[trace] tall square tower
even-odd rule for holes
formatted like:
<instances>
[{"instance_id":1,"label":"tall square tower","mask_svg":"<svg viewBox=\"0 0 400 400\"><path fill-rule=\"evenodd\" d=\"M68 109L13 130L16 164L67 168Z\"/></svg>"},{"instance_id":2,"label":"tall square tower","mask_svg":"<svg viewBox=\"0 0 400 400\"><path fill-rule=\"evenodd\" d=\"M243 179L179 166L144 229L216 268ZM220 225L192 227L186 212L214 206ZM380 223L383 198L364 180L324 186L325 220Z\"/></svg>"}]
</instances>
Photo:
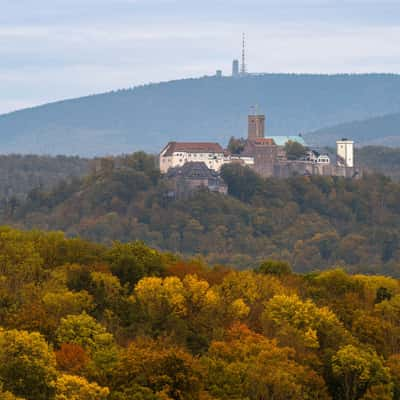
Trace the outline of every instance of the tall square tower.
<instances>
[{"instance_id":1,"label":"tall square tower","mask_svg":"<svg viewBox=\"0 0 400 400\"><path fill-rule=\"evenodd\" d=\"M266 137L265 136L265 115L249 115L248 118L248 140L252 141L253 140Z\"/></svg>"}]
</instances>

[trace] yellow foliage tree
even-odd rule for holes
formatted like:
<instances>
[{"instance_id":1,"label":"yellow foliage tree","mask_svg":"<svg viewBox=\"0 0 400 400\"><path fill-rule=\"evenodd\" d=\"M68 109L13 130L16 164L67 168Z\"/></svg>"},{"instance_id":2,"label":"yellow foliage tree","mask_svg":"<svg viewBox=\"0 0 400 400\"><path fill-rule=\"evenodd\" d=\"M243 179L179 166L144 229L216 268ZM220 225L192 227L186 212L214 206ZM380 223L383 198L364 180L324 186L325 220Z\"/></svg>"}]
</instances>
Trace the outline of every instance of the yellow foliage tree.
<instances>
[{"instance_id":1,"label":"yellow foliage tree","mask_svg":"<svg viewBox=\"0 0 400 400\"><path fill-rule=\"evenodd\" d=\"M110 392L108 388L99 386L97 383L90 383L84 378L77 376L64 374L60 376L57 380L56 385L56 391L55 400L106 400Z\"/></svg>"},{"instance_id":2,"label":"yellow foliage tree","mask_svg":"<svg viewBox=\"0 0 400 400\"><path fill-rule=\"evenodd\" d=\"M265 329L268 334L277 336L284 344L294 346L299 349L302 346L309 349L318 348L322 345L335 344L342 342L348 334L346 332L335 314L326 307L319 308L310 300L303 301L296 295L277 295L266 303L263 315L263 320Z\"/></svg>"},{"instance_id":3,"label":"yellow foliage tree","mask_svg":"<svg viewBox=\"0 0 400 400\"><path fill-rule=\"evenodd\" d=\"M37 333L29 333L25 331L9 330L0 330L0 381L4 383L4 388L10 391L16 395L21 396L29 400L47 400L52 397L54 389L54 385L56 377L56 363L55 356L52 350L41 335Z\"/></svg>"},{"instance_id":4,"label":"yellow foliage tree","mask_svg":"<svg viewBox=\"0 0 400 400\"><path fill-rule=\"evenodd\" d=\"M288 400L293 399L328 399L327 390L323 381L313 370L302 366L294 361L295 350L285 347L278 347L276 340L270 340L249 330L245 325L235 324L227 333L224 341L213 341L208 352L202 358L203 367L206 371L206 381L210 394L219 399L247 399L251 400L266 399Z\"/></svg>"},{"instance_id":5,"label":"yellow foliage tree","mask_svg":"<svg viewBox=\"0 0 400 400\"><path fill-rule=\"evenodd\" d=\"M178 400L197 399L201 389L200 371L196 359L180 347L161 340L156 341L148 339L138 339L132 342L121 357L119 362L114 371L114 377L113 381L117 391L124 392L130 392L130 389L137 387L138 391L144 388L148 388L161 399L174 399Z\"/></svg>"}]
</instances>

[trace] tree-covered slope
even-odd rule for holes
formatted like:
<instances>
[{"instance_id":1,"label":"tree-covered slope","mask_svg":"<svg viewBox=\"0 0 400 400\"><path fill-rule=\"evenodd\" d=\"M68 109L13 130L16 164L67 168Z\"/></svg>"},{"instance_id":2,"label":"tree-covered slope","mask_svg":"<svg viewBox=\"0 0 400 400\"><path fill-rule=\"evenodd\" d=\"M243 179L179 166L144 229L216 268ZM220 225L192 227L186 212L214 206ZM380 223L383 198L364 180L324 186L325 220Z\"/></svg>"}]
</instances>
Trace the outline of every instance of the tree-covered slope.
<instances>
[{"instance_id":1,"label":"tree-covered slope","mask_svg":"<svg viewBox=\"0 0 400 400\"><path fill-rule=\"evenodd\" d=\"M396 181L400 181L400 147L393 148L380 146L365 146L360 148L356 149L356 159L358 164L365 170L372 172L378 172L390 177Z\"/></svg>"},{"instance_id":2,"label":"tree-covered slope","mask_svg":"<svg viewBox=\"0 0 400 400\"><path fill-rule=\"evenodd\" d=\"M353 120L360 120L376 116L400 111L400 76L384 74L354 75L310 75L266 74L238 79L228 78L211 78L190 79L150 85L55 103L0 116L0 148L2 152L91 155L96 154L124 153L140 150L156 152L169 140L210 140L226 143L231 135L239 137L246 134L247 115L251 106L256 105L267 115L267 130L272 134L294 134L313 131L322 127Z\"/></svg>"},{"instance_id":3,"label":"tree-covered slope","mask_svg":"<svg viewBox=\"0 0 400 400\"><path fill-rule=\"evenodd\" d=\"M351 271L382 272L400 276L400 185L382 176L367 176L359 180L325 177L299 177L286 180L261 178L249 169L234 165L224 167L223 175L228 185L230 197L202 191L186 201L172 201L166 195L166 185L155 168L151 157L142 153L130 156L121 162L122 167L117 169L108 168L68 185L64 184L52 191L33 191L26 202L19 205L3 202L2 222L28 228L37 228L62 230L73 236L78 235L100 242L140 240L158 248L188 255L201 254L213 262L242 266L251 266L265 258L280 258L292 263L296 271L323 269L336 264L347 266Z\"/></svg>"},{"instance_id":4,"label":"tree-covered slope","mask_svg":"<svg viewBox=\"0 0 400 400\"><path fill-rule=\"evenodd\" d=\"M306 135L306 139L311 143L318 145L334 145L337 139L344 137L353 139L359 146L368 146L375 145L396 147L400 147L400 112L388 115L380 116L359 121L348 122L317 130Z\"/></svg>"},{"instance_id":5,"label":"tree-covered slope","mask_svg":"<svg viewBox=\"0 0 400 400\"><path fill-rule=\"evenodd\" d=\"M79 239L68 239L60 232L24 232L0 227L1 266L0 349L0 399L5 400L270 400L398 400L400 395L400 337L400 280L384 276L350 275L339 269L303 275L293 273L288 263L277 260L265 260L253 270L238 271L222 266L211 267L200 261L159 252L139 242L106 246Z\"/></svg>"},{"instance_id":6,"label":"tree-covered slope","mask_svg":"<svg viewBox=\"0 0 400 400\"><path fill-rule=\"evenodd\" d=\"M17 199L25 198L31 190L39 188L48 190L57 185L63 180L68 180L75 177L81 177L88 174L89 170L90 161L87 159L76 157L58 156L54 157L46 156L11 154L13 155L0 155L0 198L10 198L14 197Z\"/></svg>"}]
</instances>

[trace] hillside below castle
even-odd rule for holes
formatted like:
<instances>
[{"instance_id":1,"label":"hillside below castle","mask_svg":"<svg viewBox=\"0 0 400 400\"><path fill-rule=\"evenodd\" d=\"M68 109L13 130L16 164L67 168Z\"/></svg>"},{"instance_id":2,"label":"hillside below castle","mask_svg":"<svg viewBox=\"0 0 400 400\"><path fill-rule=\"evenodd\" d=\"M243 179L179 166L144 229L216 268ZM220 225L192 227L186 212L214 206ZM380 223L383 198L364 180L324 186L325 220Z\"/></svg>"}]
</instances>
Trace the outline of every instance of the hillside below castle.
<instances>
[{"instance_id":1,"label":"hillside below castle","mask_svg":"<svg viewBox=\"0 0 400 400\"><path fill-rule=\"evenodd\" d=\"M351 271L377 272L400 276L400 185L383 176L366 175L357 180L322 176L305 176L286 179L263 178L250 169L237 164L224 165L221 174L227 186L229 196L204 190L187 199L175 200L166 195L168 186L155 165L154 156L138 153L118 159L118 167L109 159L87 177L64 184L52 190L36 190L30 193L26 201L14 202L4 200L1 204L1 223L27 228L61 230L69 236L80 236L101 242L141 240L154 247L187 255L201 255L213 263L228 264L245 268L266 258L284 259L290 262L298 272L345 264Z\"/></svg>"}]
</instances>

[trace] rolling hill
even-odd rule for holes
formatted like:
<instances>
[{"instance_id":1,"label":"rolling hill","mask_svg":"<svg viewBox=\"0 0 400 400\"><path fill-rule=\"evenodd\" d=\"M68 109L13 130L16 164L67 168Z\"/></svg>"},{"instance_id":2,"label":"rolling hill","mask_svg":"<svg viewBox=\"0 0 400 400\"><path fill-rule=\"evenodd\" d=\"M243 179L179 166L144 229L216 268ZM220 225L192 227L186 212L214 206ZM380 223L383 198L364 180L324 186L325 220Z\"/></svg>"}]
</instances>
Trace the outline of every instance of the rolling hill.
<instances>
[{"instance_id":1,"label":"rolling hill","mask_svg":"<svg viewBox=\"0 0 400 400\"><path fill-rule=\"evenodd\" d=\"M358 145L363 146L375 145L396 147L400 147L400 112L359 121L348 122L321 129L305 135L309 141L318 145L333 145L338 137L351 137Z\"/></svg>"},{"instance_id":2,"label":"rolling hill","mask_svg":"<svg viewBox=\"0 0 400 400\"><path fill-rule=\"evenodd\" d=\"M214 264L234 265L239 267L255 265L265 259L284 259L290 262L297 271L308 271L338 265L348 266L352 271L384 273L400 276L400 184L378 175L367 175L358 180L316 176L312 177L296 177L288 179L264 179L248 169L237 165L223 166L222 176L228 186L229 196L201 190L188 199L174 200L167 195L169 185L154 166L154 157L143 153L137 153L121 158L116 169L109 164L92 171L88 176L48 189L32 191L22 202L1 201L0 224L29 229L62 230L69 236L79 236L100 242L141 240L154 247L191 256L202 255Z\"/></svg>"},{"instance_id":3,"label":"rolling hill","mask_svg":"<svg viewBox=\"0 0 400 400\"><path fill-rule=\"evenodd\" d=\"M354 75L317 75L265 74L237 79L209 77L174 81L143 86L49 104L0 116L0 143L1 153L67 154L86 156L132 152L140 149L150 152L157 152L167 140L210 140L226 143L230 136L242 136L246 134L246 117L252 105L258 104L259 110L267 114L267 129L272 134L294 134L314 131L322 127L355 120L362 120L390 113L400 112L400 75L380 74ZM386 143L384 130L379 130L383 135L375 141Z\"/></svg>"}]
</instances>

